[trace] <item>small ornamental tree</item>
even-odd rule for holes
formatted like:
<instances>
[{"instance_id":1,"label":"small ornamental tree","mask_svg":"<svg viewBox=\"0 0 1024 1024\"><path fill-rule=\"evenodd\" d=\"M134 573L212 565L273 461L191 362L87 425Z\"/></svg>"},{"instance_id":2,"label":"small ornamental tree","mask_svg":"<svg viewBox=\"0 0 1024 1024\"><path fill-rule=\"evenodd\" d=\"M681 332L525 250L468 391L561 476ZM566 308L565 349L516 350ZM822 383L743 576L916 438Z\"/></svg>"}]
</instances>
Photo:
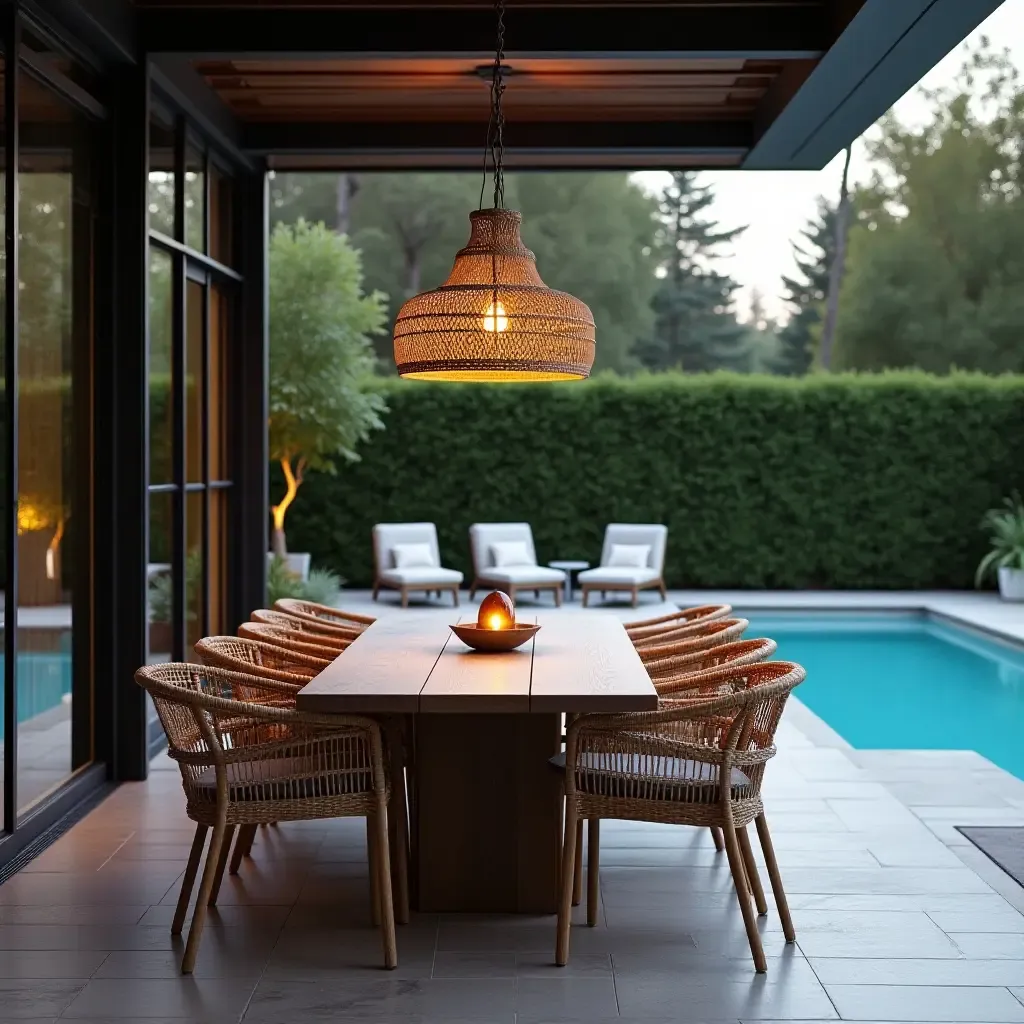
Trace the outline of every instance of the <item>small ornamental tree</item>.
<instances>
[{"instance_id":1,"label":"small ornamental tree","mask_svg":"<svg viewBox=\"0 0 1024 1024\"><path fill-rule=\"evenodd\" d=\"M282 499L271 508L273 519L273 550L280 556L286 555L285 518L308 469L336 473L336 459L358 460L357 447L374 430L383 428L384 398L367 386L373 373L375 359L370 337L382 331L386 317L386 296L379 292L364 295L361 257L344 236L335 234L322 224L312 225L300 219L295 225L277 225L270 241L270 360L269 439L270 457L280 464L287 485Z\"/></svg>"}]
</instances>

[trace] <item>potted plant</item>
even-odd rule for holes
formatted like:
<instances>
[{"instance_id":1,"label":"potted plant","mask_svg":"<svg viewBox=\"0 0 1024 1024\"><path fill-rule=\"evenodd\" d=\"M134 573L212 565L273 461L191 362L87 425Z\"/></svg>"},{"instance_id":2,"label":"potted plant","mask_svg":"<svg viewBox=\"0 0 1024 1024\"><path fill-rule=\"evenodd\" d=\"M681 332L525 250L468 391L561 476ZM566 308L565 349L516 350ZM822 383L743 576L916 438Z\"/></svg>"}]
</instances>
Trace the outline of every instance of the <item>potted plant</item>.
<instances>
[{"instance_id":1,"label":"potted plant","mask_svg":"<svg viewBox=\"0 0 1024 1024\"><path fill-rule=\"evenodd\" d=\"M173 579L171 571L162 571L152 577L148 586L149 640L149 653L170 656L173 645ZM200 593L202 566L202 554L200 549L193 549L186 555L186 619L193 623L196 618L196 602Z\"/></svg>"},{"instance_id":2,"label":"potted plant","mask_svg":"<svg viewBox=\"0 0 1024 1024\"><path fill-rule=\"evenodd\" d=\"M309 574L309 555L289 557L285 537L285 517L309 469L336 473L335 459L358 460L356 448L374 429L382 429L383 397L370 386L376 357L369 337L382 331L386 318L386 296L379 292L363 295L363 274L360 253L351 247L346 237L300 219L295 225L278 224L270 241L270 357L269 442L271 458L281 466L286 492L271 509L273 520L273 552L303 579Z\"/></svg>"},{"instance_id":3,"label":"potted plant","mask_svg":"<svg viewBox=\"0 0 1024 1024\"><path fill-rule=\"evenodd\" d=\"M267 578L267 592L268 602L272 605L281 598L297 598L325 605L333 605L340 594L342 580L338 575L329 570L317 568L310 571L305 580L291 570L284 559L274 556L270 561Z\"/></svg>"},{"instance_id":4,"label":"potted plant","mask_svg":"<svg viewBox=\"0 0 1024 1024\"><path fill-rule=\"evenodd\" d=\"M1024 600L1024 503L1019 492L1015 491L1004 500L1002 507L988 510L982 518L981 527L989 533L991 547L978 566L975 580L978 586L995 571L1001 596L1007 600Z\"/></svg>"}]
</instances>

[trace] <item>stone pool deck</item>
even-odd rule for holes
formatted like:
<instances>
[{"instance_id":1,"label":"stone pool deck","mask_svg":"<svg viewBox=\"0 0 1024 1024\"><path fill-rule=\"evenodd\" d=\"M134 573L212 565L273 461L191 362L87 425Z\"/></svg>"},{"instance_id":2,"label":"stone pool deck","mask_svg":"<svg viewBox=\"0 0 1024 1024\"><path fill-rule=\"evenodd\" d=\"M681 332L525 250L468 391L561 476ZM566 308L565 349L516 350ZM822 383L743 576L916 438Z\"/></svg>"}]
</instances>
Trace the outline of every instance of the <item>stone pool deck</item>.
<instances>
[{"instance_id":1,"label":"stone pool deck","mask_svg":"<svg viewBox=\"0 0 1024 1024\"><path fill-rule=\"evenodd\" d=\"M240 876L227 879L206 931L195 977L178 975L181 942L169 936L169 924L191 838L177 771L166 757L156 759L148 782L124 785L0 890L0 1024L14 1020L104 1022L127 1020L183 1024L289 1024L381 1022L392 1024L566 1024L577 1021L637 1024L768 1021L961 1022L1024 1022L1024 891L954 829L963 824L1024 824L1024 784L973 752L855 751L794 700L778 733L779 754L766 772L765 803L797 929L797 944L786 946L773 904L760 924L770 963L767 976L754 975L724 856L716 854L705 830L607 821L602 830L601 911L597 928L574 927L569 968L553 968L554 918L420 915L398 931L399 970L381 971L377 934L369 927L363 824L352 820L286 825L262 832ZM726 597L739 607L752 607L748 595ZM657 614L649 600L639 614Z\"/></svg>"}]
</instances>

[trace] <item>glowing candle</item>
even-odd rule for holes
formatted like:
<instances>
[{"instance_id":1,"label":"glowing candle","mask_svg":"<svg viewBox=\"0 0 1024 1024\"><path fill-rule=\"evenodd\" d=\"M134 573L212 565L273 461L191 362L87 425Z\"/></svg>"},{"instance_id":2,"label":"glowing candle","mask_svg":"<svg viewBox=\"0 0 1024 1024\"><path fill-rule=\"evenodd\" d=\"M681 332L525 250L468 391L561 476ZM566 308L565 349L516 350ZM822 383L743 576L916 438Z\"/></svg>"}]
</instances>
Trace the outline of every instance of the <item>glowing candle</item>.
<instances>
[{"instance_id":1,"label":"glowing candle","mask_svg":"<svg viewBox=\"0 0 1024 1024\"><path fill-rule=\"evenodd\" d=\"M492 301L484 313L483 320L483 326L484 330L492 333L497 332L504 332L508 327L508 319L506 311L503 305L500 301Z\"/></svg>"},{"instance_id":2,"label":"glowing candle","mask_svg":"<svg viewBox=\"0 0 1024 1024\"><path fill-rule=\"evenodd\" d=\"M503 592L496 591L488 594L481 602L478 614L477 624L479 628L492 629L511 629L515 622L515 615L513 602L509 596Z\"/></svg>"}]
</instances>

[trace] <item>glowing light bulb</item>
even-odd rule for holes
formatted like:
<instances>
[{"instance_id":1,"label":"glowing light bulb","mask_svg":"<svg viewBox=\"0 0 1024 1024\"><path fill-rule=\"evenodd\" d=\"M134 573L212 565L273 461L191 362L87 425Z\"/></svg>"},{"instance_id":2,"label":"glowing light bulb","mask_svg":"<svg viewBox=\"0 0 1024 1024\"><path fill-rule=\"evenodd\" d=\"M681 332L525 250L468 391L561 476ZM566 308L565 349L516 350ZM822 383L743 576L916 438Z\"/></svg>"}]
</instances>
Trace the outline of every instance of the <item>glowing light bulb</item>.
<instances>
[{"instance_id":1,"label":"glowing light bulb","mask_svg":"<svg viewBox=\"0 0 1024 1024\"><path fill-rule=\"evenodd\" d=\"M478 614L477 624L479 628L499 630L513 628L515 621L514 605L508 595L499 591L493 591L482 600Z\"/></svg>"},{"instance_id":2,"label":"glowing light bulb","mask_svg":"<svg viewBox=\"0 0 1024 1024\"><path fill-rule=\"evenodd\" d=\"M500 301L492 301L485 312L483 318L483 326L484 330L492 333L501 333L508 329L508 317L505 309L503 305Z\"/></svg>"}]
</instances>

